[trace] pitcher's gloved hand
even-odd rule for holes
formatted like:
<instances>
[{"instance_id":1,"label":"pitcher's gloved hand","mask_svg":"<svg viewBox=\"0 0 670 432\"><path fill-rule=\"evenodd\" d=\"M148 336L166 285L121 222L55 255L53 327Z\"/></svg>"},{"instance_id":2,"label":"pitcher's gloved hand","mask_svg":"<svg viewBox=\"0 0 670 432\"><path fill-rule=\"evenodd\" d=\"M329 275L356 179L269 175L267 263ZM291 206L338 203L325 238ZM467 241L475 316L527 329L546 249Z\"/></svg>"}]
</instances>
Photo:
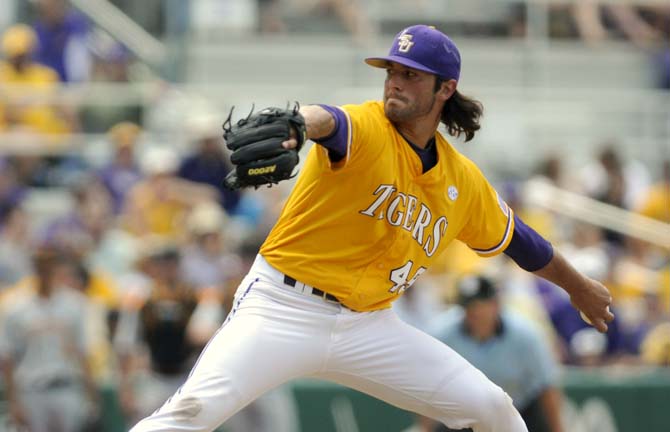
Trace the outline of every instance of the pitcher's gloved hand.
<instances>
[{"instance_id":1,"label":"pitcher's gloved hand","mask_svg":"<svg viewBox=\"0 0 670 432\"><path fill-rule=\"evenodd\" d=\"M224 181L224 185L230 189L238 189L251 186L271 185L293 177L293 171L299 160L298 153L306 140L306 131L305 120L299 112L299 105L297 104L291 109L284 109L272 107L253 113L233 125L231 119L232 111L223 126L226 145L232 152L230 160L235 167L228 175ZM297 146L293 148L285 148L282 143L293 138L297 141Z\"/></svg>"}]
</instances>

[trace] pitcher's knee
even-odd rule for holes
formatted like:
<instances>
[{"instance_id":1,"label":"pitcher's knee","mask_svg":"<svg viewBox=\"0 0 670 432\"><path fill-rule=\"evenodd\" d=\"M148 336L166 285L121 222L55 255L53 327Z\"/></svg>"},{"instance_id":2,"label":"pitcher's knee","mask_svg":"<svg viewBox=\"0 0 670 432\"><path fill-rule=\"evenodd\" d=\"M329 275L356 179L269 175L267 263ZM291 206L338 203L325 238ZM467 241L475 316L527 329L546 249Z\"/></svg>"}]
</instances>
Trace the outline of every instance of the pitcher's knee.
<instances>
[{"instance_id":1,"label":"pitcher's knee","mask_svg":"<svg viewBox=\"0 0 670 432\"><path fill-rule=\"evenodd\" d=\"M527 431L525 426L509 395L500 388L496 386L492 386L482 397L481 403L477 408L477 415L479 427L472 427L476 431L494 431L517 432Z\"/></svg>"},{"instance_id":2,"label":"pitcher's knee","mask_svg":"<svg viewBox=\"0 0 670 432\"><path fill-rule=\"evenodd\" d=\"M514 404L512 402L512 398L500 388L496 386L496 388L488 393L487 403L490 412L497 413L502 416L509 415L516 412L516 408L514 408Z\"/></svg>"},{"instance_id":3,"label":"pitcher's knee","mask_svg":"<svg viewBox=\"0 0 670 432\"><path fill-rule=\"evenodd\" d=\"M437 399L434 407L437 411L425 413L442 422L451 429L465 429L470 428L477 432L522 432L526 431L523 420L514 406L510 397L499 387L483 377L482 373L464 374L456 381L447 382L441 392L436 393Z\"/></svg>"}]
</instances>

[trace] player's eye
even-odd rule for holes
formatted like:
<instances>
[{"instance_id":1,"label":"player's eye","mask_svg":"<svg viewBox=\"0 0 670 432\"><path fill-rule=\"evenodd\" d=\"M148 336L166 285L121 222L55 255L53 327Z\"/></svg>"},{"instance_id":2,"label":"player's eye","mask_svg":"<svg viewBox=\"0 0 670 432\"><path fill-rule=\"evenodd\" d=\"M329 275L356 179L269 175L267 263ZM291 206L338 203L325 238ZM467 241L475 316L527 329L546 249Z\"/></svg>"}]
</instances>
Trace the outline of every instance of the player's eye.
<instances>
[{"instance_id":1,"label":"player's eye","mask_svg":"<svg viewBox=\"0 0 670 432\"><path fill-rule=\"evenodd\" d=\"M414 72L410 70L407 71L406 70L404 74L406 78L413 78L417 76L418 75Z\"/></svg>"}]
</instances>

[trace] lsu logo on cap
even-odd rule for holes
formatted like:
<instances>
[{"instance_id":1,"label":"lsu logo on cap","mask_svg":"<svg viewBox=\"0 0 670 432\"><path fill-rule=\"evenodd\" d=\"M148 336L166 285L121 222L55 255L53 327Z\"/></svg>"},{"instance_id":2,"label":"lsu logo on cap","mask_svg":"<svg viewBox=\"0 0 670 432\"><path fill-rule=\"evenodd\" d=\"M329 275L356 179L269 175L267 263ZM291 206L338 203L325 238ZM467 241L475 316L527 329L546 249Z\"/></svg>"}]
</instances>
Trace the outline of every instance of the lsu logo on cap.
<instances>
[{"instance_id":1,"label":"lsu logo on cap","mask_svg":"<svg viewBox=\"0 0 670 432\"><path fill-rule=\"evenodd\" d=\"M270 165L270 166L255 168L251 168L247 171L247 175L251 176L260 175L271 173L275 171L276 169L276 165Z\"/></svg>"},{"instance_id":2,"label":"lsu logo on cap","mask_svg":"<svg viewBox=\"0 0 670 432\"><path fill-rule=\"evenodd\" d=\"M410 34L403 34L398 37L398 51L404 53L409 52L409 51L414 44L412 40L413 36Z\"/></svg>"}]
</instances>

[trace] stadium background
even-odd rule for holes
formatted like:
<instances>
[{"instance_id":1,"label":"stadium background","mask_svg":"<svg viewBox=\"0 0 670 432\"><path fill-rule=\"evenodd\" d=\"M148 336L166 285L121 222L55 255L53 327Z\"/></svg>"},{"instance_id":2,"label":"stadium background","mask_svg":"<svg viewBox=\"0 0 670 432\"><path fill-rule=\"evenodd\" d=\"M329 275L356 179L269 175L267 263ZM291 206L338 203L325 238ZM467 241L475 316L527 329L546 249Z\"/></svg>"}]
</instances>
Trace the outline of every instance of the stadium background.
<instances>
[{"instance_id":1,"label":"stadium background","mask_svg":"<svg viewBox=\"0 0 670 432\"><path fill-rule=\"evenodd\" d=\"M176 277L194 294L202 324L198 336L204 341L229 310L232 291L277 215L291 184L235 195L183 182L183 178L211 181L211 174L186 163L193 154L222 156L210 148L221 146L220 124L233 104L239 114L256 107L290 103L354 103L381 96L383 72L364 65L363 57L385 52L392 37L403 26L419 22L437 26L455 39L464 58L460 89L485 103L483 131L470 143L455 142L459 149L477 162L512 207L561 248L578 269L608 282L619 319L616 335L606 338L587 332L564 334L539 294L536 282L515 270L504 258L481 261L456 244L438 266L425 275L398 310L416 326L426 326L453 302L453 276L471 272L490 272L501 282L505 304L532 319L555 348L557 361L562 362L566 431L667 431L670 424L667 402L670 389L670 11L665 1L333 0L71 0L5 0L0 16L3 38L19 22L38 28L46 7L63 8L78 16L68 33L73 43L59 79L20 85L0 74L0 327L15 299L28 294L35 255L48 249L66 257L76 276L67 288L86 293L86 351L101 398L99 430L124 430L124 415L119 390L122 365L132 357L136 375L148 368L143 342L119 333L116 324L146 301L160 277L147 270L147 262L178 250L182 263ZM285 389L303 431L400 431L411 426L412 416L354 392L325 383L297 381ZM138 162L126 187L113 183L114 159L124 151ZM151 179L169 177L166 187L186 193L161 207L162 191ZM25 35L17 34L3 46L3 60L14 50L26 49ZM0 397L0 431L4 427L7 406ZM33 56L47 64L54 59L41 51ZM38 114L14 119L17 108ZM217 277L198 277L203 267Z\"/></svg>"}]
</instances>

